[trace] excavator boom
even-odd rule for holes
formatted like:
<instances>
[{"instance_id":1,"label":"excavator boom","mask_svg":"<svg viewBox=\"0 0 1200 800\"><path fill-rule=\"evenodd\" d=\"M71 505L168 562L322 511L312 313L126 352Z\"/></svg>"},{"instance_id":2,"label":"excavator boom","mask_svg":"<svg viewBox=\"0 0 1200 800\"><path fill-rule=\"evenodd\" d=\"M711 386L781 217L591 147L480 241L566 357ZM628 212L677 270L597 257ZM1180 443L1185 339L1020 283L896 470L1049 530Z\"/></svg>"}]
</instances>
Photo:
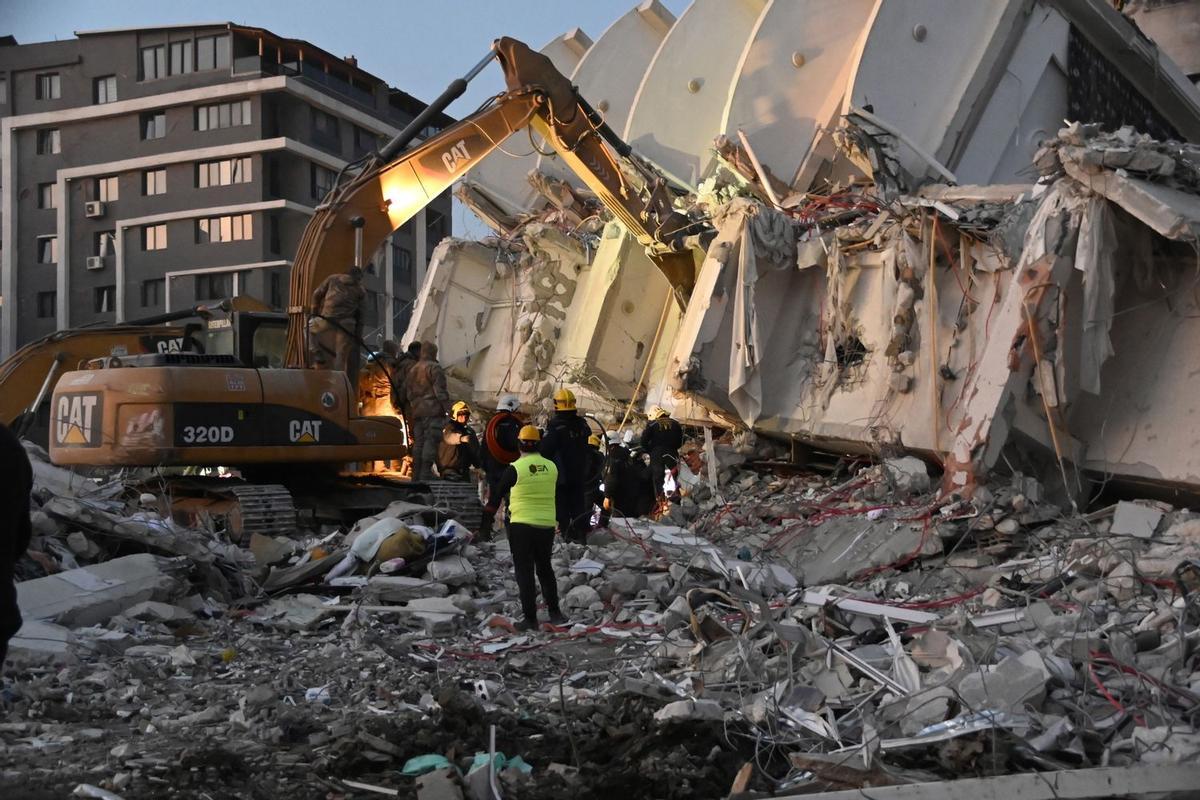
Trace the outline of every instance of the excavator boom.
<instances>
[{"instance_id":1,"label":"excavator boom","mask_svg":"<svg viewBox=\"0 0 1200 800\"><path fill-rule=\"evenodd\" d=\"M683 245L689 221L673 209L666 179L635 158L627 145L616 136L549 59L516 39L502 38L494 43L492 53L430 106L422 117L433 115L462 93L467 81L495 56L504 70L507 89L487 107L432 136L417 147L397 155L405 140L413 138L421 119L416 120L358 173L336 187L317 210L300 241L291 276L287 362L291 368L309 364L304 326L312 310L308 304L314 290L331 274L342 272L376 247L515 132L529 125L546 139L614 215L647 246L679 296L687 297L694 281L694 261ZM636 172L642 179L635 182L630 176Z\"/></svg>"}]
</instances>

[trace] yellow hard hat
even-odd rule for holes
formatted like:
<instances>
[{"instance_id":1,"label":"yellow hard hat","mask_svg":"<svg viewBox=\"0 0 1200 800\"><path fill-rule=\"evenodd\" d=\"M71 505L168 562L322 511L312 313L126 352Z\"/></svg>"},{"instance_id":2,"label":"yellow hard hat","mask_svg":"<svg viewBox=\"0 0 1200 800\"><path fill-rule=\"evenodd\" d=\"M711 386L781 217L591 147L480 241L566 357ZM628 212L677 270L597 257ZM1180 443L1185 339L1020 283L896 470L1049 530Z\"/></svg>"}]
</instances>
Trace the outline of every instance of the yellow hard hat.
<instances>
[{"instance_id":1,"label":"yellow hard hat","mask_svg":"<svg viewBox=\"0 0 1200 800\"><path fill-rule=\"evenodd\" d=\"M456 418L461 413L465 412L469 414L470 412L470 406L464 401L457 401L452 408L451 416Z\"/></svg>"},{"instance_id":2,"label":"yellow hard hat","mask_svg":"<svg viewBox=\"0 0 1200 800\"><path fill-rule=\"evenodd\" d=\"M574 394L569 389L561 388L556 391L553 398L554 404L556 410L576 410L576 399Z\"/></svg>"},{"instance_id":3,"label":"yellow hard hat","mask_svg":"<svg viewBox=\"0 0 1200 800\"><path fill-rule=\"evenodd\" d=\"M531 442L537 442L541 440L541 434L538 428L532 425L525 425L520 430L518 436L518 441Z\"/></svg>"},{"instance_id":4,"label":"yellow hard hat","mask_svg":"<svg viewBox=\"0 0 1200 800\"><path fill-rule=\"evenodd\" d=\"M600 437L594 434L589 436L588 443L591 446L595 447L599 447L601 443Z\"/></svg>"},{"instance_id":5,"label":"yellow hard hat","mask_svg":"<svg viewBox=\"0 0 1200 800\"><path fill-rule=\"evenodd\" d=\"M649 418L653 420L657 420L669 416L669 412L660 406L654 406L650 411Z\"/></svg>"}]
</instances>

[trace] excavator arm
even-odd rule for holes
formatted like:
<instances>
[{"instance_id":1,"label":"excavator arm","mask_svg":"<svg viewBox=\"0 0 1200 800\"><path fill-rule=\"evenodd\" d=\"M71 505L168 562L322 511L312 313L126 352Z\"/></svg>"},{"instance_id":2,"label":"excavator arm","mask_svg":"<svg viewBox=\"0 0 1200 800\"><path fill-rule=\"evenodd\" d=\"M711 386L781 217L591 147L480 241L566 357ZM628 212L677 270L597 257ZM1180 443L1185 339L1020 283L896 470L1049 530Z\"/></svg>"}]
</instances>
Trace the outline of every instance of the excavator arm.
<instances>
[{"instance_id":1,"label":"excavator arm","mask_svg":"<svg viewBox=\"0 0 1200 800\"><path fill-rule=\"evenodd\" d=\"M513 38L497 39L489 56L450 88L358 172L342 179L317 210L301 237L291 275L286 365L303 368L309 362L305 332L313 292L328 276L362 264L362 259L516 131L532 125L614 214L645 245L681 300L686 299L694 283L694 261L684 244L684 237L691 232L689 219L672 208L672 196L665 178L635 156L546 57ZM494 57L498 59L504 71L507 90L481 110L434 135L415 148L399 153L432 118L465 90L466 82Z\"/></svg>"}]
</instances>

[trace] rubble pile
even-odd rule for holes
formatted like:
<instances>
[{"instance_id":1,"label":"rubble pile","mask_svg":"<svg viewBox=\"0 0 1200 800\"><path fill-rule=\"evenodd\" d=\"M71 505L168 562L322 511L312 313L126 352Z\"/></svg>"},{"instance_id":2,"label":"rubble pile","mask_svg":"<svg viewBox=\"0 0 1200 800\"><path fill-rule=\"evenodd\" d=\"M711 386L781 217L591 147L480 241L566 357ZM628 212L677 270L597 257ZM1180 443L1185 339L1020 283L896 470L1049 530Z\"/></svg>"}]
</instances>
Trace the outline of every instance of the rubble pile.
<instances>
[{"instance_id":1,"label":"rubble pile","mask_svg":"<svg viewBox=\"0 0 1200 800\"><path fill-rule=\"evenodd\" d=\"M22 566L51 573L18 584L26 626L11 646L1 737L0 786L36 786L48 796L367 797L371 796L551 798L771 796L997 776L1186 764L1200 752L1194 717L1200 682L1192 648L1200 615L1200 516L1153 501L1126 502L1075 517L1046 502L1038 481L1018 475L977 489L971 500L935 495L936 481L916 457L843 463L826 475L775 462L752 468L735 446L717 444L717 484L708 484L702 447L685 448L680 501L659 521L617 518L582 545L557 544L554 560L567 625L519 635L511 622L519 612L507 541L475 542L464 531L411 569L384 574L374 553L348 562L368 530L419 528L431 508L400 502L352 527L307 541L271 540L242 551L211 531L184 530L145 511L117 513L120 482L65 487L39 463L36 558ZM343 562L360 567L330 578Z\"/></svg>"}]
</instances>

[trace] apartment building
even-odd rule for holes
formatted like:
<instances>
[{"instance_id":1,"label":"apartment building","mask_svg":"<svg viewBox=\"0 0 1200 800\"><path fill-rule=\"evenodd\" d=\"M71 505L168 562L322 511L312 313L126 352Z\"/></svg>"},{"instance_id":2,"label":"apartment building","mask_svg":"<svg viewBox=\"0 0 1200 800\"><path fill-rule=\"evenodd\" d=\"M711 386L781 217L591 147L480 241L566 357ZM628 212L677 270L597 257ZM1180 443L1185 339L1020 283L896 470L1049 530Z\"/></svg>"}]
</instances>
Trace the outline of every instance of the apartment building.
<instances>
[{"instance_id":1,"label":"apartment building","mask_svg":"<svg viewBox=\"0 0 1200 800\"><path fill-rule=\"evenodd\" d=\"M20 45L8 36L0 39L0 355L54 330L83 325L131 321L236 294L249 294L280 310L288 306L288 270L304 226L343 166L385 143L425 108L416 98L359 69L353 57L339 58L312 44L231 22L82 32L70 40ZM371 260L366 331L387 336L403 333L410 304L436 242L451 233L450 196L446 192L396 234ZM442 115L425 135L453 121Z\"/></svg>"}]
</instances>

